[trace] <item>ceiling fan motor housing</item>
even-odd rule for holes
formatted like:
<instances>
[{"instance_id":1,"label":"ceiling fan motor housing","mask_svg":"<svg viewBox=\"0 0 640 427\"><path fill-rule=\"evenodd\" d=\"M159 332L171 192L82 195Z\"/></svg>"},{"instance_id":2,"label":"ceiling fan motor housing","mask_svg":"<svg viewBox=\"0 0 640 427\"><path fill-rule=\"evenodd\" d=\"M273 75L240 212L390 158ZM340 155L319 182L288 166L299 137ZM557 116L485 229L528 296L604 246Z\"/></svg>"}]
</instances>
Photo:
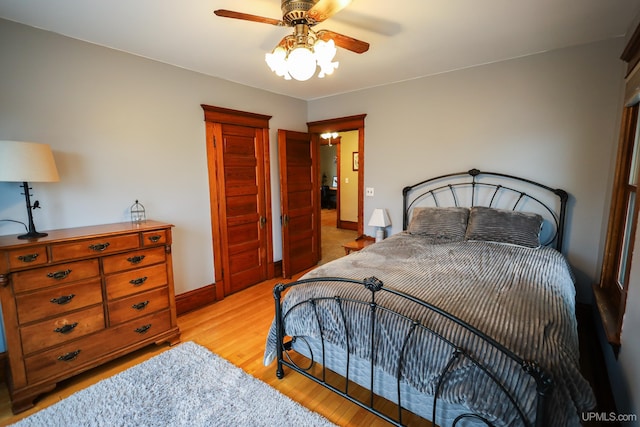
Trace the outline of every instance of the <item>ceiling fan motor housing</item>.
<instances>
[{"instance_id":1,"label":"ceiling fan motor housing","mask_svg":"<svg viewBox=\"0 0 640 427\"><path fill-rule=\"evenodd\" d=\"M319 0L281 0L281 8L283 19L286 22L290 24L294 24L301 21L306 21L307 13L317 2Z\"/></svg>"}]
</instances>

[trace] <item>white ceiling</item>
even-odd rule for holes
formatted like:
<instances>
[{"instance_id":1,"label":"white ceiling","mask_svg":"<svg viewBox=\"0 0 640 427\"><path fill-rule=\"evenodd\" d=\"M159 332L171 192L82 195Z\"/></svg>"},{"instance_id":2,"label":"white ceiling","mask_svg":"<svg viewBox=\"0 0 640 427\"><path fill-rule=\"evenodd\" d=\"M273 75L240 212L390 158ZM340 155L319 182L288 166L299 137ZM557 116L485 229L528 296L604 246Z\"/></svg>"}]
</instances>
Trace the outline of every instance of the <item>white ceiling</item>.
<instances>
[{"instance_id":1,"label":"white ceiling","mask_svg":"<svg viewBox=\"0 0 640 427\"><path fill-rule=\"evenodd\" d=\"M280 19L280 0L0 0L0 17L50 31L239 83L306 100L328 96L560 48L622 36L628 31L640 11L640 0L354 0L350 6L313 29L327 29L369 42L371 50L360 55L339 48L336 58L341 64L334 74L323 79L313 78L306 82L286 81L271 72L264 61L265 52L270 51L292 29L214 16L213 9L226 9Z\"/></svg>"}]
</instances>

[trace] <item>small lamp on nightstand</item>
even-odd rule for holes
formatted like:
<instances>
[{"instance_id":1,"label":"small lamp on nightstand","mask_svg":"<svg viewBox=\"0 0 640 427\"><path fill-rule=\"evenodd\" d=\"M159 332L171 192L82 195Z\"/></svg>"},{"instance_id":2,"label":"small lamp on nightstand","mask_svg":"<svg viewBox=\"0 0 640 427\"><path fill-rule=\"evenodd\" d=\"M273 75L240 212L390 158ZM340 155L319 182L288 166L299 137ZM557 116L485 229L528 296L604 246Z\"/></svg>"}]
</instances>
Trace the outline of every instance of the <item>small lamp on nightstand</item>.
<instances>
[{"instance_id":1,"label":"small lamp on nightstand","mask_svg":"<svg viewBox=\"0 0 640 427\"><path fill-rule=\"evenodd\" d=\"M376 233L376 237L375 241L378 242L382 241L384 238L384 228L391 224L389 217L385 209L375 208L373 212L368 225L371 226L377 227Z\"/></svg>"},{"instance_id":2,"label":"small lamp on nightstand","mask_svg":"<svg viewBox=\"0 0 640 427\"><path fill-rule=\"evenodd\" d=\"M49 145L40 143L9 141L0 141L0 181L15 182L22 182L25 197L28 216L28 233L18 236L18 239L34 239L48 235L36 231L33 219L32 210L40 207L38 200L32 205L30 199L30 188L28 182L59 182L59 177L52 152Z\"/></svg>"}]
</instances>

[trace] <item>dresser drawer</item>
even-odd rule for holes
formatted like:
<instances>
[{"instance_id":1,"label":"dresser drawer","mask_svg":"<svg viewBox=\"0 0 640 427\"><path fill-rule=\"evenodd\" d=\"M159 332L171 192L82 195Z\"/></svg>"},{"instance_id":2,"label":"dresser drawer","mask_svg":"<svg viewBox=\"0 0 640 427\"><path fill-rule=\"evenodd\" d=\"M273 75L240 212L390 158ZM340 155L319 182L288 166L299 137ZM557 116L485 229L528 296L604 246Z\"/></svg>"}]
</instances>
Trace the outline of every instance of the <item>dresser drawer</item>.
<instances>
[{"instance_id":1,"label":"dresser drawer","mask_svg":"<svg viewBox=\"0 0 640 427\"><path fill-rule=\"evenodd\" d=\"M52 261L56 262L71 259L93 256L138 248L140 243L138 233L124 235L82 240L71 243L52 245L51 249L52 257Z\"/></svg>"},{"instance_id":2,"label":"dresser drawer","mask_svg":"<svg viewBox=\"0 0 640 427\"><path fill-rule=\"evenodd\" d=\"M105 328L103 306L99 305L44 321L20 328L24 354L27 354L72 340Z\"/></svg>"},{"instance_id":3,"label":"dresser drawer","mask_svg":"<svg viewBox=\"0 0 640 427\"><path fill-rule=\"evenodd\" d=\"M142 268L121 273L114 274L107 276L105 280L107 296L110 301L118 298L124 297L155 288L167 285L167 277L166 264L158 264L158 265Z\"/></svg>"},{"instance_id":4,"label":"dresser drawer","mask_svg":"<svg viewBox=\"0 0 640 427\"><path fill-rule=\"evenodd\" d=\"M163 244L167 243L167 230L159 230L155 231L151 231L142 233L143 239L143 246L149 246L157 244Z\"/></svg>"},{"instance_id":5,"label":"dresser drawer","mask_svg":"<svg viewBox=\"0 0 640 427\"><path fill-rule=\"evenodd\" d=\"M169 298L167 286L153 290L136 294L132 296L115 301L108 304L110 327L157 311L169 308Z\"/></svg>"},{"instance_id":6,"label":"dresser drawer","mask_svg":"<svg viewBox=\"0 0 640 427\"><path fill-rule=\"evenodd\" d=\"M108 256L103 259L103 270L105 274L137 268L159 263L165 262L166 258L165 248L163 246L154 248L138 251Z\"/></svg>"},{"instance_id":7,"label":"dresser drawer","mask_svg":"<svg viewBox=\"0 0 640 427\"><path fill-rule=\"evenodd\" d=\"M64 313L97 304L102 303L102 289L100 279L95 279L84 283L65 285L47 289L33 293L24 293L17 296L16 299L17 311L20 324L23 324L53 316L58 316Z\"/></svg>"},{"instance_id":8,"label":"dresser drawer","mask_svg":"<svg viewBox=\"0 0 640 427\"><path fill-rule=\"evenodd\" d=\"M97 333L30 357L25 358L28 382L34 382L50 378L66 378L86 366L90 366L95 359L102 357L106 354L136 343L153 338L153 336L167 331L171 328L170 312L166 310Z\"/></svg>"},{"instance_id":9,"label":"dresser drawer","mask_svg":"<svg viewBox=\"0 0 640 427\"><path fill-rule=\"evenodd\" d=\"M97 259L89 260L62 264L13 273L11 276L14 292L18 293L66 283L100 276L99 263Z\"/></svg>"},{"instance_id":10,"label":"dresser drawer","mask_svg":"<svg viewBox=\"0 0 640 427\"><path fill-rule=\"evenodd\" d=\"M46 264L48 260L47 255L46 246L37 246L34 247L10 251L8 253L9 268L13 269L30 268L39 265Z\"/></svg>"}]
</instances>

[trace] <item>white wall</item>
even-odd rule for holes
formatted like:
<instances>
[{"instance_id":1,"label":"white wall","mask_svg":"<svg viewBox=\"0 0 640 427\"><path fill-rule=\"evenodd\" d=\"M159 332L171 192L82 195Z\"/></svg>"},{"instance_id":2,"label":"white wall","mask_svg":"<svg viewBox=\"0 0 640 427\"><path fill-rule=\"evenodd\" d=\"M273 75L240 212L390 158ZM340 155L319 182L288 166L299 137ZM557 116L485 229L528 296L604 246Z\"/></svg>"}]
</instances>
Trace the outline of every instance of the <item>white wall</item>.
<instances>
[{"instance_id":1,"label":"white wall","mask_svg":"<svg viewBox=\"0 0 640 427\"><path fill-rule=\"evenodd\" d=\"M0 68L0 139L32 141L51 144L62 180L57 183L33 183L33 194L43 207L35 212L36 227L41 230L125 221L129 220L128 208L137 198L146 206L147 217L175 224L173 253L176 292L181 293L210 284L214 279L210 218L204 116L201 103L274 116L270 122L274 258L281 259L281 243L279 219L279 185L277 155L277 128L306 131L306 102L251 88L6 21L0 19L0 56L3 64ZM17 183L0 183L0 217L26 221L24 198ZM0 235L21 233L24 229L14 223L0 222Z\"/></svg>"},{"instance_id":2,"label":"white wall","mask_svg":"<svg viewBox=\"0 0 640 427\"><path fill-rule=\"evenodd\" d=\"M309 105L309 120L313 121L365 113L365 187L374 187L375 197L365 197L364 217L368 218L375 207L386 207L391 217L393 233L402 230L402 188L431 176L476 168L523 176L569 191L568 238L565 248L578 277L580 300L591 301L591 286L598 274L604 226L603 213L608 210L609 176L618 133L624 66L619 56L623 46L621 39L556 51L312 101ZM365 228L370 235L374 232Z\"/></svg>"},{"instance_id":3,"label":"white wall","mask_svg":"<svg viewBox=\"0 0 640 427\"><path fill-rule=\"evenodd\" d=\"M340 220L357 223L358 219L358 172L353 170L353 153L358 151L358 141L359 131L354 131L340 132L341 142L339 146L340 152L340 167L341 171L340 178Z\"/></svg>"}]
</instances>

